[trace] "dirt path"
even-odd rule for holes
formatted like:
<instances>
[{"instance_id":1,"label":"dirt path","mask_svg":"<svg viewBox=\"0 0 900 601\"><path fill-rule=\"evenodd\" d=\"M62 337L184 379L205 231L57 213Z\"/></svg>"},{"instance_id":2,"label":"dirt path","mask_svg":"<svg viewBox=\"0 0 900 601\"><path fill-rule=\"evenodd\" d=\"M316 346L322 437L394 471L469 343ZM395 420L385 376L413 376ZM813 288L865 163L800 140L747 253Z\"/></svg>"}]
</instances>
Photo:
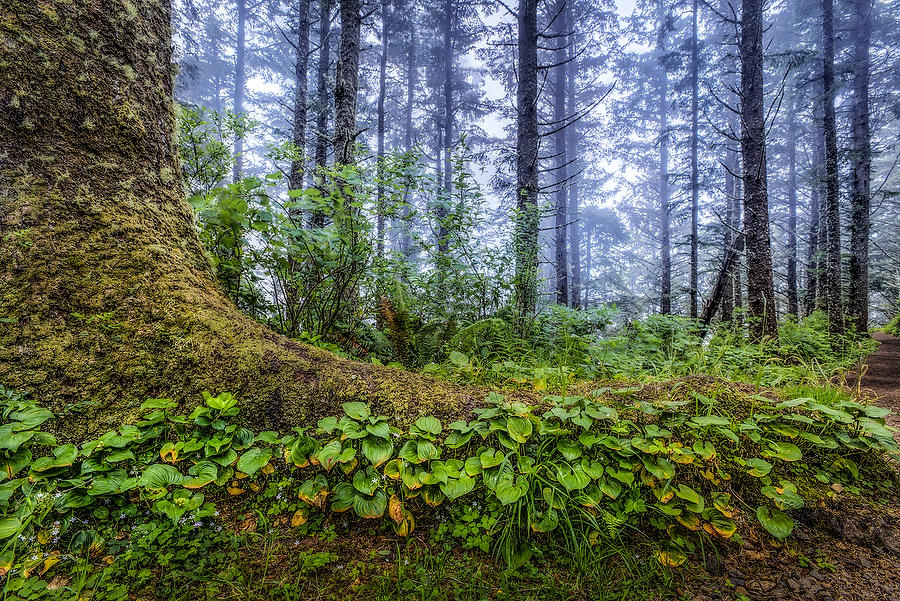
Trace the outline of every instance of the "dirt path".
<instances>
[{"instance_id":1,"label":"dirt path","mask_svg":"<svg viewBox=\"0 0 900 601\"><path fill-rule=\"evenodd\" d=\"M877 507L852 498L839 498L827 506L808 507L794 513L798 524L792 541L784 545L775 544L767 537L749 537L739 550L727 552L717 574L699 570L695 573L705 582L699 586L689 586L691 601L900 601L900 509L896 496ZM863 397L875 397L875 403L891 410L886 422L896 430L895 437L900 441L900 338L876 332L873 336L880 344L878 350L867 359L860 386ZM848 373L847 385L856 385L858 376Z\"/></svg>"},{"instance_id":2,"label":"dirt path","mask_svg":"<svg viewBox=\"0 0 900 601\"><path fill-rule=\"evenodd\" d=\"M891 410L892 414L887 418L888 424L899 431L894 435L900 438L900 338L879 332L872 335L880 344L878 350L867 359L868 370L862 378L862 385L864 389L870 389L877 397L877 404Z\"/></svg>"}]
</instances>

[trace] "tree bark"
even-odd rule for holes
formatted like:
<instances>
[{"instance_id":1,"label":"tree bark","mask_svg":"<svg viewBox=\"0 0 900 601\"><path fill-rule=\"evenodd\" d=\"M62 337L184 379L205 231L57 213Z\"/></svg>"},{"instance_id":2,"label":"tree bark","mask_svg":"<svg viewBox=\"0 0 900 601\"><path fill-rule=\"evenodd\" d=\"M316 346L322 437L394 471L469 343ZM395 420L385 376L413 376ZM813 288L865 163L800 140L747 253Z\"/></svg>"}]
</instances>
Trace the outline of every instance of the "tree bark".
<instances>
[{"instance_id":1,"label":"tree bark","mask_svg":"<svg viewBox=\"0 0 900 601\"><path fill-rule=\"evenodd\" d=\"M80 402L61 426L60 437L73 441L137 419L139 404L148 398L173 397L183 408L197 403L203 390L233 392L240 400L248 427L284 429L333 413L343 400L370 401L375 412L393 415L408 423L423 411L458 416L483 397L484 390L464 389L420 375L344 360L326 351L289 341L240 313L219 288L196 233L193 215L182 193L175 142L169 2L150 0L36 3L31 0L7 0L0 26L0 107L0 208L0 380L7 386L25 389L57 412Z\"/></svg>"},{"instance_id":2,"label":"tree bark","mask_svg":"<svg viewBox=\"0 0 900 601\"><path fill-rule=\"evenodd\" d=\"M382 24L381 31L381 55L379 59L379 81L377 105L377 156L376 225L376 255L383 258L385 241L385 191L384 179L385 143L385 112L388 41L388 10L389 4L387 0L381 0L381 7Z\"/></svg>"},{"instance_id":3,"label":"tree bark","mask_svg":"<svg viewBox=\"0 0 900 601\"><path fill-rule=\"evenodd\" d=\"M538 130L537 107L538 90L537 77L537 0L518 0L518 79L517 102L517 158L516 162L517 186L514 248L515 258L515 305L520 315L527 316L535 312L537 304L538 250L538 234L540 217L538 207Z\"/></svg>"},{"instance_id":4,"label":"tree bark","mask_svg":"<svg viewBox=\"0 0 900 601\"><path fill-rule=\"evenodd\" d=\"M763 0L743 0L742 4L740 49L741 61L741 102L744 205L744 233L747 263L747 298L750 332L755 339L777 334L771 249L770 245L765 136L765 109L763 95Z\"/></svg>"},{"instance_id":5,"label":"tree bark","mask_svg":"<svg viewBox=\"0 0 900 601\"><path fill-rule=\"evenodd\" d=\"M658 178L659 196L661 285L660 298L660 313L664 315L671 314L671 266L670 233L670 212L668 158L668 75L664 60L666 52L665 40L667 15L665 9L665 3L661 0L658 9L658 33L657 42L659 109L658 119L659 127L659 169Z\"/></svg>"},{"instance_id":6,"label":"tree bark","mask_svg":"<svg viewBox=\"0 0 900 601\"><path fill-rule=\"evenodd\" d=\"M825 218L826 240L825 298L830 332L837 335L842 334L844 330L841 290L841 252L837 137L835 113L835 99L836 89L834 71L834 31L833 0L822 0L822 32L824 100L823 127L825 146Z\"/></svg>"},{"instance_id":7,"label":"tree bark","mask_svg":"<svg viewBox=\"0 0 900 601\"><path fill-rule=\"evenodd\" d=\"M730 150L726 150L724 177L724 189L726 206L723 242L724 253L723 258L723 264L727 262L728 254L734 243L735 233L733 226L737 219L735 215L735 206L736 184L734 174L738 173L737 157L736 153ZM722 293L721 310L721 317L724 322L731 322L734 311L734 304L733 265L737 261L733 260L727 267Z\"/></svg>"},{"instance_id":8,"label":"tree bark","mask_svg":"<svg viewBox=\"0 0 900 601\"><path fill-rule=\"evenodd\" d=\"M409 19L409 46L407 56L407 69L404 144L404 150L408 153L413 150L413 114L415 99L414 93L416 82L416 37L414 19ZM409 222L412 211L411 206L410 186L406 185L404 192L403 221L402 232L400 240L400 251L403 257L410 258L412 250L412 239L410 231L411 224Z\"/></svg>"},{"instance_id":9,"label":"tree bark","mask_svg":"<svg viewBox=\"0 0 900 601\"><path fill-rule=\"evenodd\" d=\"M329 146L331 139L328 129L329 120L331 112L331 95L328 83L328 78L331 56L331 0L320 0L319 31L319 49L317 65L317 84L316 99L317 107L314 158L317 173L316 178L321 186L321 172L327 165ZM321 212L317 212L312 216L311 223L312 227L323 227L325 218Z\"/></svg>"},{"instance_id":10,"label":"tree bark","mask_svg":"<svg viewBox=\"0 0 900 601\"><path fill-rule=\"evenodd\" d=\"M691 66L691 179L690 183L691 193L691 222L690 245L689 311L690 317L696 318L698 309L698 281L699 259L698 249L699 193L698 144L699 130L698 125L699 79L698 75L699 67L698 34L698 0L693 0L692 9Z\"/></svg>"},{"instance_id":11,"label":"tree bark","mask_svg":"<svg viewBox=\"0 0 900 601\"><path fill-rule=\"evenodd\" d=\"M245 63L246 37L245 29L246 23L246 0L236 0L237 25L235 53L235 64L233 112L240 117L244 112L244 99L246 82ZM243 135L239 135L235 138L233 152L234 156L233 175L233 183L241 180L243 169Z\"/></svg>"},{"instance_id":12,"label":"tree bark","mask_svg":"<svg viewBox=\"0 0 900 601\"><path fill-rule=\"evenodd\" d=\"M570 124L565 130L567 149L567 155L572 172L568 185L569 204L568 213L570 222L569 227L569 244L571 271L570 299L573 308L578 309L581 304L581 262L580 258L581 230L579 199L580 163L578 159L578 121ZM567 111L569 115L576 115L578 110L576 87L578 69L574 13L571 2L567 2L565 8L567 22L570 29L569 40L567 72Z\"/></svg>"},{"instance_id":13,"label":"tree bark","mask_svg":"<svg viewBox=\"0 0 900 601\"><path fill-rule=\"evenodd\" d=\"M341 33L337 68L335 78L335 131L334 135L335 161L336 165L350 165L355 164L356 120L361 29L360 0L340 0Z\"/></svg>"},{"instance_id":14,"label":"tree bark","mask_svg":"<svg viewBox=\"0 0 900 601\"><path fill-rule=\"evenodd\" d=\"M306 130L307 112L307 75L309 51L309 12L310 0L298 0L297 33L295 67L294 71L295 79L295 98L293 116L293 144L300 154L296 159L292 161L289 177L289 189L298 190L303 188L305 169Z\"/></svg>"},{"instance_id":15,"label":"tree bark","mask_svg":"<svg viewBox=\"0 0 900 601\"><path fill-rule=\"evenodd\" d=\"M554 62L558 65L554 68L553 97L554 110L553 119L555 127L560 128L554 135L556 162L555 176L559 183L556 191L555 222L555 303L566 306L569 304L569 287L567 245L567 214L568 204L567 191L568 187L567 176L567 135L568 127L562 127L566 119L567 34L568 26L566 16L567 0L558 0L553 12L558 14L554 23L555 42L558 46L554 51Z\"/></svg>"},{"instance_id":16,"label":"tree bark","mask_svg":"<svg viewBox=\"0 0 900 601\"><path fill-rule=\"evenodd\" d=\"M453 93L454 41L454 0L444 0L443 43L443 129L442 137L443 145L441 152L443 157L442 178L439 186L438 213L439 224L438 229L438 251L441 256L445 255L449 250L449 236L446 223L452 196L453 173L452 164L452 153L455 115Z\"/></svg>"},{"instance_id":17,"label":"tree bark","mask_svg":"<svg viewBox=\"0 0 900 601\"><path fill-rule=\"evenodd\" d=\"M798 136L795 93L793 78L788 83L788 127L786 144L787 146L788 176L786 184L787 188L788 213L787 234L787 281L788 313L796 319L799 315L797 280L797 186L796 157L796 140Z\"/></svg>"},{"instance_id":18,"label":"tree bark","mask_svg":"<svg viewBox=\"0 0 900 601\"><path fill-rule=\"evenodd\" d=\"M870 222L870 195L871 149L869 115L869 50L872 26L873 0L855 0L852 4L855 19L853 57L853 64L852 147L853 175L851 193L850 255L848 273L850 282L848 298L848 313L857 332L864 333L868 330L868 262L868 253Z\"/></svg>"}]
</instances>

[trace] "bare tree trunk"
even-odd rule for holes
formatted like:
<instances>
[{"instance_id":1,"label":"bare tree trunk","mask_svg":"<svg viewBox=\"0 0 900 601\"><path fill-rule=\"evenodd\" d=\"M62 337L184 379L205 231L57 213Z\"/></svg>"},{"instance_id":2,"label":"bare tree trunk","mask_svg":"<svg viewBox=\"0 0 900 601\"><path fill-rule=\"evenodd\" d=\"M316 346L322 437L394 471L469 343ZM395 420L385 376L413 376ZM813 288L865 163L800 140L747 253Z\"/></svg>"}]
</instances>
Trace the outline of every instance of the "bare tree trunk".
<instances>
[{"instance_id":1,"label":"bare tree trunk","mask_svg":"<svg viewBox=\"0 0 900 601\"><path fill-rule=\"evenodd\" d=\"M734 201L736 191L734 174L738 171L736 153L726 149L724 176L724 188L726 208L723 246L725 250L723 257L723 265L727 258L729 250L733 246L735 238L733 224L737 220L734 214L735 210ZM734 291L733 278L734 264L739 258L731 262L725 274L725 279L722 292L721 312L722 320L730 323L734 310Z\"/></svg>"},{"instance_id":2,"label":"bare tree trunk","mask_svg":"<svg viewBox=\"0 0 900 601\"><path fill-rule=\"evenodd\" d=\"M667 70L663 60L666 50L665 42L667 17L665 9L665 2L660 0L658 11L658 36L657 41L658 73L659 111L658 117L659 129L659 171L658 175L659 197L661 280L660 313L664 315L671 314L671 271L670 238L670 212L668 158L668 77Z\"/></svg>"},{"instance_id":3,"label":"bare tree trunk","mask_svg":"<svg viewBox=\"0 0 900 601\"><path fill-rule=\"evenodd\" d=\"M804 311L807 316L817 309L817 299L819 295L819 256L820 210L820 188L816 179L811 187L809 213L810 222L807 237L806 276L806 287L804 305ZM819 156L817 151L814 156Z\"/></svg>"},{"instance_id":4,"label":"bare tree trunk","mask_svg":"<svg viewBox=\"0 0 900 601\"><path fill-rule=\"evenodd\" d=\"M822 5L823 76L824 92L824 103L823 126L825 145L825 210L826 248L825 295L830 330L832 334L840 334L844 333L843 312L841 293L841 254L837 139L835 113L835 98L836 90L834 72L834 33L833 0L823 0Z\"/></svg>"},{"instance_id":5,"label":"bare tree trunk","mask_svg":"<svg viewBox=\"0 0 900 601\"><path fill-rule=\"evenodd\" d=\"M756 339L777 334L771 249L770 243L766 161L765 126L765 110L763 94L763 0L742 0L740 53L741 57L741 113L742 125L741 146L743 159L744 215L744 235L746 247L748 302L748 313L751 334Z\"/></svg>"},{"instance_id":6,"label":"bare tree trunk","mask_svg":"<svg viewBox=\"0 0 900 601\"><path fill-rule=\"evenodd\" d=\"M235 55L235 64L233 110L236 115L241 116L244 111L244 99L246 82L245 63L246 39L245 29L246 21L246 0L236 0L237 24ZM242 178L243 164L243 136L239 135L235 138L233 151L234 161L232 177L234 183Z\"/></svg>"},{"instance_id":7,"label":"bare tree trunk","mask_svg":"<svg viewBox=\"0 0 900 601\"><path fill-rule=\"evenodd\" d=\"M743 267L739 258L733 265L733 302L737 317L735 326L743 327L744 290L743 279ZM731 228L736 232L743 232L743 189L742 180L736 177L734 182L735 190L733 213L734 221ZM744 237L740 236L737 240L736 250L740 254L744 253L745 247ZM735 152L735 173L739 172L736 168L742 168L741 157Z\"/></svg>"},{"instance_id":8,"label":"bare tree trunk","mask_svg":"<svg viewBox=\"0 0 900 601\"><path fill-rule=\"evenodd\" d=\"M518 79L517 102L517 156L516 215L514 247L515 257L515 304L519 313L526 316L535 313L537 303L538 249L539 213L537 200L539 188L538 175L538 150L539 146L537 108L538 91L537 78L537 0L518 0Z\"/></svg>"},{"instance_id":9,"label":"bare tree trunk","mask_svg":"<svg viewBox=\"0 0 900 601\"><path fill-rule=\"evenodd\" d=\"M851 200L850 255L848 268L850 284L849 288L848 313L857 332L862 333L868 331L868 262L868 253L870 222L870 187L871 159L869 113L869 50L872 26L873 0L856 0L850 4L854 8L855 26L854 45L853 49L854 57L852 127L852 150L853 172Z\"/></svg>"},{"instance_id":10,"label":"bare tree trunk","mask_svg":"<svg viewBox=\"0 0 900 601\"><path fill-rule=\"evenodd\" d=\"M592 282L591 278L592 260L592 228L588 227L586 223L584 231L585 251L586 258L585 265L585 270L583 275L584 279L584 308L589 310L590 306L589 290Z\"/></svg>"},{"instance_id":11,"label":"bare tree trunk","mask_svg":"<svg viewBox=\"0 0 900 601\"><path fill-rule=\"evenodd\" d=\"M328 83L328 77L331 58L330 44L331 40L331 0L320 0L319 31L319 49L317 69L317 84L316 101L317 105L316 126L316 138L314 156L318 186L322 185L322 172L327 165L327 160L330 138L328 130L328 124L331 111L331 95ZM312 227L323 227L325 219L324 214L318 212L312 215L311 223Z\"/></svg>"},{"instance_id":12,"label":"bare tree trunk","mask_svg":"<svg viewBox=\"0 0 900 601\"><path fill-rule=\"evenodd\" d=\"M416 82L416 47L415 22L410 18L409 45L407 56L407 69L404 144L405 152L411 152L413 148L413 112L415 99L414 94ZM404 258L409 258L411 254L412 243L409 220L411 214L409 185L407 184L404 192L403 223L400 245L400 251Z\"/></svg>"},{"instance_id":13,"label":"bare tree trunk","mask_svg":"<svg viewBox=\"0 0 900 601\"><path fill-rule=\"evenodd\" d=\"M293 116L293 144L300 154L296 159L291 162L291 168L289 176L289 189L298 190L303 188L305 169L306 129L307 113L307 75L309 51L309 14L310 0L297 0L297 32L295 67L294 71L295 81L295 96Z\"/></svg>"},{"instance_id":14,"label":"bare tree trunk","mask_svg":"<svg viewBox=\"0 0 900 601\"><path fill-rule=\"evenodd\" d=\"M566 117L567 34L568 26L566 16L567 0L558 0L553 12L558 13L554 23L555 43L558 45L554 52L554 61L558 66L554 67L553 99L554 107L553 120L556 128L561 128L554 136L556 160L556 178L559 183L556 191L555 222L555 303L565 306L569 305L567 241L567 202L567 133L568 127L563 127Z\"/></svg>"},{"instance_id":15,"label":"bare tree trunk","mask_svg":"<svg viewBox=\"0 0 900 601\"><path fill-rule=\"evenodd\" d=\"M793 77L788 83L788 129L786 142L787 146L788 171L787 186L788 213L787 236L787 280L788 314L795 318L799 316L797 281L797 184L796 161L796 139L798 135L794 81Z\"/></svg>"},{"instance_id":16,"label":"bare tree trunk","mask_svg":"<svg viewBox=\"0 0 900 601\"><path fill-rule=\"evenodd\" d=\"M285 430L334 411L346 400L370 402L374 413L394 415L407 422L424 412L464 417L470 404L484 397L485 390L465 390L434 379L345 360L323 350L292 342L240 313L221 291L196 234L194 217L181 189L175 138L169 3L155 0L108 0L104 2L54 2L52 11L31 0L5 0L0 37L13 40L27 32L34 44L0 44L0 79L18 87L0 85L0 189L0 361L0 382L27 391L57 412L74 402L91 401L64 423L65 437L76 442L136 418L136 409L146 398L172 398L188 410L201 399L201 391L231 391L239 400L247 427ZM76 315L99 316L115 327L114 332ZM29 245L22 245L12 233L28 231ZM122 77L123 64L134 70L135 78Z\"/></svg>"},{"instance_id":17,"label":"bare tree trunk","mask_svg":"<svg viewBox=\"0 0 900 601\"><path fill-rule=\"evenodd\" d=\"M699 79L698 75L699 65L698 40L698 0L693 0L692 7L691 64L691 83L692 89L691 100L691 211L689 302L689 313L691 318L696 318L698 309L698 278L699 262L698 247L699 195L698 140L699 133L698 124Z\"/></svg>"},{"instance_id":18,"label":"bare tree trunk","mask_svg":"<svg viewBox=\"0 0 900 601\"><path fill-rule=\"evenodd\" d=\"M573 173L568 184L569 207L568 214L570 222L569 229L569 245L571 272L570 300L573 308L580 308L581 286L581 265L580 256L581 230L579 200L578 196L580 176L578 172L580 168L578 157L578 122L574 122L565 130L567 149L567 156ZM578 105L576 93L576 84L578 69L574 13L571 2L567 2L565 8L567 22L570 29L568 54L567 75L567 111L569 115L575 115L578 110Z\"/></svg>"},{"instance_id":19,"label":"bare tree trunk","mask_svg":"<svg viewBox=\"0 0 900 601\"><path fill-rule=\"evenodd\" d=\"M340 0L341 32L338 62L335 79L335 132L334 136L335 154L335 162L338 166L355 164L356 119L361 28L360 0Z\"/></svg>"},{"instance_id":20,"label":"bare tree trunk","mask_svg":"<svg viewBox=\"0 0 900 601\"><path fill-rule=\"evenodd\" d=\"M379 61L379 81L377 107L377 157L376 226L376 255L381 258L384 254L385 232L385 189L384 180L385 172L384 168L385 154L385 114L386 84L388 45L388 20L388 0L381 0L381 10L382 24L381 33L381 55Z\"/></svg>"}]
</instances>

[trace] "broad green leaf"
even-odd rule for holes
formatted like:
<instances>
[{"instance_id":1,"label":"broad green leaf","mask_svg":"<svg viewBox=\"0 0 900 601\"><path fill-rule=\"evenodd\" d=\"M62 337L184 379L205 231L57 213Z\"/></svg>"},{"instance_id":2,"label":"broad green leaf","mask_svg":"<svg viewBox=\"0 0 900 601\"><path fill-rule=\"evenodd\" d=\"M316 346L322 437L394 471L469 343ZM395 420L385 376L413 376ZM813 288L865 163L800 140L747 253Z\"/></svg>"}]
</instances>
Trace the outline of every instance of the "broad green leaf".
<instances>
[{"instance_id":1,"label":"broad green leaf","mask_svg":"<svg viewBox=\"0 0 900 601\"><path fill-rule=\"evenodd\" d=\"M16 517L12 516L8 517L0 518L0 539L6 539L16 534L21 529L22 525L21 521Z\"/></svg>"},{"instance_id":2,"label":"broad green leaf","mask_svg":"<svg viewBox=\"0 0 900 601\"><path fill-rule=\"evenodd\" d=\"M271 459L273 454L271 449L251 448L241 455L237 462L236 469L239 471L251 476L257 471L267 465Z\"/></svg>"},{"instance_id":3,"label":"broad green leaf","mask_svg":"<svg viewBox=\"0 0 900 601\"><path fill-rule=\"evenodd\" d=\"M368 424L364 427L368 433L379 438L390 440L390 428L387 422L383 421L379 421L374 424Z\"/></svg>"},{"instance_id":4,"label":"broad green leaf","mask_svg":"<svg viewBox=\"0 0 900 601\"><path fill-rule=\"evenodd\" d=\"M702 427L715 426L728 426L732 421L722 416L712 415L708 415L706 416L695 416L691 418L691 421Z\"/></svg>"},{"instance_id":5,"label":"broad green leaf","mask_svg":"<svg viewBox=\"0 0 900 601\"><path fill-rule=\"evenodd\" d=\"M598 483L598 487L601 492L613 499L617 499L622 491L622 485L619 481L605 478Z\"/></svg>"},{"instance_id":6,"label":"broad green leaf","mask_svg":"<svg viewBox=\"0 0 900 601\"><path fill-rule=\"evenodd\" d=\"M511 476L501 479L497 484L494 493L501 504L506 505L516 502L526 494L528 489L528 484L524 477L520 476L515 478L515 482Z\"/></svg>"},{"instance_id":7,"label":"broad green leaf","mask_svg":"<svg viewBox=\"0 0 900 601\"><path fill-rule=\"evenodd\" d=\"M579 442L564 438L560 438L557 442L556 448L563 456L568 461L572 461L582 455L582 449Z\"/></svg>"},{"instance_id":8,"label":"broad green leaf","mask_svg":"<svg viewBox=\"0 0 900 601\"><path fill-rule=\"evenodd\" d=\"M503 462L505 456L503 452L493 449L488 449L480 454L479 458L482 469L489 469L498 465Z\"/></svg>"},{"instance_id":9,"label":"broad green leaf","mask_svg":"<svg viewBox=\"0 0 900 601\"><path fill-rule=\"evenodd\" d=\"M476 479L463 473L459 478L453 479L449 479L444 483L440 485L440 490L445 494L448 499L453 500L471 492L477 483Z\"/></svg>"},{"instance_id":10,"label":"broad green leaf","mask_svg":"<svg viewBox=\"0 0 900 601\"><path fill-rule=\"evenodd\" d=\"M532 531L538 533L545 533L553 531L558 526L559 520L558 514L556 510L552 508L548 508L546 511L537 513L531 523Z\"/></svg>"},{"instance_id":11,"label":"broad green leaf","mask_svg":"<svg viewBox=\"0 0 900 601\"><path fill-rule=\"evenodd\" d=\"M374 466L378 466L390 459L394 449L393 443L388 439L381 438L376 436L368 436L361 441L361 450L363 454L370 462Z\"/></svg>"},{"instance_id":12,"label":"broad green leaf","mask_svg":"<svg viewBox=\"0 0 900 601\"><path fill-rule=\"evenodd\" d=\"M560 464L556 468L556 476L558 481L570 492L574 490L579 490L584 488L589 484L591 480L590 476L586 473L579 464L572 465Z\"/></svg>"},{"instance_id":13,"label":"broad green leaf","mask_svg":"<svg viewBox=\"0 0 900 601\"><path fill-rule=\"evenodd\" d=\"M342 512L351 508L357 495L352 485L346 482L341 482L334 486L331 505L331 510L337 512Z\"/></svg>"},{"instance_id":14,"label":"broad green leaf","mask_svg":"<svg viewBox=\"0 0 900 601\"><path fill-rule=\"evenodd\" d=\"M115 470L108 473L96 475L87 491L89 495L94 496L117 494L128 491L137 485L137 478L129 478L126 472L122 470Z\"/></svg>"},{"instance_id":15,"label":"broad green leaf","mask_svg":"<svg viewBox=\"0 0 900 601\"><path fill-rule=\"evenodd\" d=\"M342 404L342 408L346 415L352 419L359 421L363 421L369 417L370 413L369 409L366 403L358 402L347 402Z\"/></svg>"},{"instance_id":16,"label":"broad green leaf","mask_svg":"<svg viewBox=\"0 0 900 601\"><path fill-rule=\"evenodd\" d=\"M532 433L533 429L533 425L530 420L520 417L514 416L507 419L507 432L512 439L521 444L525 443Z\"/></svg>"},{"instance_id":17,"label":"broad green leaf","mask_svg":"<svg viewBox=\"0 0 900 601\"><path fill-rule=\"evenodd\" d=\"M771 470L773 466L768 462L759 458L753 458L746 460L745 464L749 468L748 473L750 476L761 477L766 476Z\"/></svg>"},{"instance_id":18,"label":"broad green leaf","mask_svg":"<svg viewBox=\"0 0 900 601\"><path fill-rule=\"evenodd\" d=\"M383 490L379 490L372 496L358 494L353 496L352 505L355 513L360 517L368 519L373 519L382 517L386 511L387 505L387 495Z\"/></svg>"},{"instance_id":19,"label":"broad green leaf","mask_svg":"<svg viewBox=\"0 0 900 601\"><path fill-rule=\"evenodd\" d=\"M765 529L777 539L785 539L790 535L794 527L794 522L791 518L781 511L764 506L759 506L756 513L758 519Z\"/></svg>"},{"instance_id":20,"label":"broad green leaf","mask_svg":"<svg viewBox=\"0 0 900 601\"><path fill-rule=\"evenodd\" d=\"M770 441L769 445L772 455L788 462L798 461L802 459L802 453L798 447L791 443L776 441Z\"/></svg>"},{"instance_id":21,"label":"broad green leaf","mask_svg":"<svg viewBox=\"0 0 900 601\"><path fill-rule=\"evenodd\" d=\"M371 466L363 470L359 470L354 474L353 481L353 487L359 492L369 496L373 495L381 483L381 475Z\"/></svg>"},{"instance_id":22,"label":"broad green leaf","mask_svg":"<svg viewBox=\"0 0 900 601\"><path fill-rule=\"evenodd\" d=\"M184 477L177 469L170 465L164 464L155 464L147 467L138 482L138 486L145 488L156 489L164 489L172 485L180 485L184 482Z\"/></svg>"},{"instance_id":23,"label":"broad green leaf","mask_svg":"<svg viewBox=\"0 0 900 601\"><path fill-rule=\"evenodd\" d=\"M71 444L65 444L53 450L53 457L42 457L34 460L31 470L34 472L41 472L60 467L67 467L73 465L76 458L77 450L75 446Z\"/></svg>"},{"instance_id":24,"label":"broad green leaf","mask_svg":"<svg viewBox=\"0 0 900 601\"><path fill-rule=\"evenodd\" d=\"M36 428L48 420L53 418L53 414L49 410L39 407L29 407L23 410L11 412L8 417L13 431L17 431L30 430Z\"/></svg>"},{"instance_id":25,"label":"broad green leaf","mask_svg":"<svg viewBox=\"0 0 900 601\"><path fill-rule=\"evenodd\" d=\"M416 453L420 461L425 461L439 458L441 454L441 449L433 444L432 442L425 440L418 440L416 443Z\"/></svg>"},{"instance_id":26,"label":"broad green leaf","mask_svg":"<svg viewBox=\"0 0 900 601\"><path fill-rule=\"evenodd\" d=\"M421 430L430 434L437 435L442 431L442 427L440 421L436 418L432 416L423 416L416 420L415 426Z\"/></svg>"}]
</instances>

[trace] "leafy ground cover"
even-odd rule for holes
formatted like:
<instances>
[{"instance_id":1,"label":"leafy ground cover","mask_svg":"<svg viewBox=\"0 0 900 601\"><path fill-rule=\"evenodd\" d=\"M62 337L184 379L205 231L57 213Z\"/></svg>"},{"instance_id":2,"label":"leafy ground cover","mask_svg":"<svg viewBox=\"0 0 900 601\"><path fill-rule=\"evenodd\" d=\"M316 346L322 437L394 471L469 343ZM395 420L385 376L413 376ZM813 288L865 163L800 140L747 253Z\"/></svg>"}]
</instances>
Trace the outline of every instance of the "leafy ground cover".
<instances>
[{"instance_id":1,"label":"leafy ground cover","mask_svg":"<svg viewBox=\"0 0 900 601\"><path fill-rule=\"evenodd\" d=\"M242 426L237 401L228 393L212 396L186 416L170 401L155 398L144 403L142 419L89 441L57 441L52 434L54 416L21 393L4 389L0 443L5 469L0 482L3 590L7 599L242 598L605 599L675 598L689 594L730 599L771 594L778 586L756 591L746 575L747 565L796 563L800 569L834 564L827 551L807 557L801 549L816 525L849 529L829 516L836 503L849 504L855 517L877 511L883 525L870 519L855 525L867 549L892 549L894 526L876 506L896 504L897 476L890 462L898 448L885 424L886 411L843 387L799 376L777 389L697 375L668 380L616 381L589 390L530 379L530 386L551 388L539 406L529 406L493 392L470 417L449 423L424 415L402 430L361 403L344 403L339 413L285 432L254 432ZM445 376L467 377L465 363L452 354ZM728 557L757 556L728 573Z\"/></svg>"}]
</instances>

